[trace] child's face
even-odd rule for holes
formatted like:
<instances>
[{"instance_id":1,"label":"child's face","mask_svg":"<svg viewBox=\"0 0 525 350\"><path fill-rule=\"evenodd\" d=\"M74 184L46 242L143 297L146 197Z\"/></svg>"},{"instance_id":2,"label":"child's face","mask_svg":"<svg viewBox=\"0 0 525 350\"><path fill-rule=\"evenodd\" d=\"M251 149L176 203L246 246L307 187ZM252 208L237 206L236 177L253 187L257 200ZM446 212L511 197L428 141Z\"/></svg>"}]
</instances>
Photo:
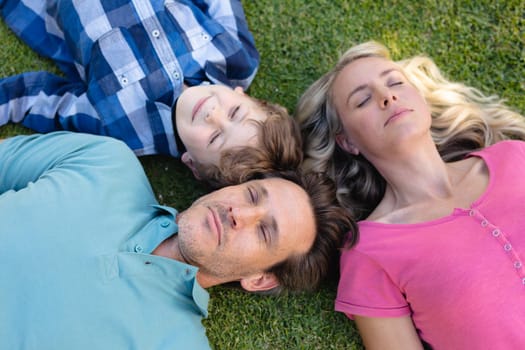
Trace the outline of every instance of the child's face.
<instances>
[{"instance_id":1,"label":"child's face","mask_svg":"<svg viewBox=\"0 0 525 350\"><path fill-rule=\"evenodd\" d=\"M262 122L266 120L267 116L263 110L238 87L234 89L220 85L201 85L186 89L179 98L176 107L176 119L177 131L187 150L182 156L182 161L192 169L197 178L193 164L197 162L204 165L210 164L219 165L221 151L238 146L257 146L258 142L257 136L259 128L256 121Z\"/></svg>"}]
</instances>

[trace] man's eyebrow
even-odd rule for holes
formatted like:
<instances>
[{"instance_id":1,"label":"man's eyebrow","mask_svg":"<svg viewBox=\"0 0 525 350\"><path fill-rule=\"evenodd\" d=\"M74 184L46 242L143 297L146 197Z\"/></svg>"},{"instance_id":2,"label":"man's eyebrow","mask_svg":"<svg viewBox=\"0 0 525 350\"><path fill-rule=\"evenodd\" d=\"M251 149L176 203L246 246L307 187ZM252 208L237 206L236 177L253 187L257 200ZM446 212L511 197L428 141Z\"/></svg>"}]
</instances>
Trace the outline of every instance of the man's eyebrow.
<instances>
[{"instance_id":1,"label":"man's eyebrow","mask_svg":"<svg viewBox=\"0 0 525 350\"><path fill-rule=\"evenodd\" d=\"M350 92L346 100L346 104L348 105L350 99L353 95L362 90L366 89L368 85L367 84L364 84L360 85ZM394 68L390 68L385 70L378 75L381 77L383 77L387 75L393 71L397 71L399 69Z\"/></svg>"}]
</instances>

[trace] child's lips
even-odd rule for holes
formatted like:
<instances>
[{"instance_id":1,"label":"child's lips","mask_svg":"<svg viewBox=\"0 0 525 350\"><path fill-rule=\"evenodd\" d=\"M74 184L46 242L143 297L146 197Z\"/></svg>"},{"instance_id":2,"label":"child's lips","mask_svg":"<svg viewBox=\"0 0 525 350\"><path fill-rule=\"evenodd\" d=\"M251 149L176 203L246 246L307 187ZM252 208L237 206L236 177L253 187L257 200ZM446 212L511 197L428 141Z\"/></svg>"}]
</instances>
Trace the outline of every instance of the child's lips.
<instances>
[{"instance_id":1,"label":"child's lips","mask_svg":"<svg viewBox=\"0 0 525 350\"><path fill-rule=\"evenodd\" d=\"M192 111L192 115L191 120L193 122L195 118L195 117L205 103L211 96L207 96L202 98L195 104L195 105Z\"/></svg>"}]
</instances>

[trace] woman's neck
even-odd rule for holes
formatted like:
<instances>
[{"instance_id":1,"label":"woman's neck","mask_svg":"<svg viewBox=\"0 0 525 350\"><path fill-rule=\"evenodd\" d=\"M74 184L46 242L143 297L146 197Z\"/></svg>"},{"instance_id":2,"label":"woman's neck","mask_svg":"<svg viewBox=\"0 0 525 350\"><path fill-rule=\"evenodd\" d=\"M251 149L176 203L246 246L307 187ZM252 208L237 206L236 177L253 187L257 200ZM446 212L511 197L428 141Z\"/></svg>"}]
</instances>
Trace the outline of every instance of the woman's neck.
<instances>
[{"instance_id":1,"label":"woman's neck","mask_svg":"<svg viewBox=\"0 0 525 350\"><path fill-rule=\"evenodd\" d=\"M486 177L479 177L481 166L484 170L484 164L479 158L464 160L452 163L445 163L440 156L433 142L428 142L414 147L392 153L387 161L379 160L373 162L386 181L387 185L383 199L373 213L369 216L369 220L396 223L408 223L428 220L450 214L453 208L469 205L480 195L485 188L488 181L488 172ZM465 181L470 184L474 182L477 186L468 186L469 190L459 190L464 187Z\"/></svg>"},{"instance_id":2,"label":"woman's neck","mask_svg":"<svg viewBox=\"0 0 525 350\"><path fill-rule=\"evenodd\" d=\"M420 144L416 147L408 147L390 152L386 158L377 160L373 162L377 169L385 179L387 184L387 192L395 198L398 203L412 203L429 197L450 195L452 187L448 168L446 164L440 156L434 144L425 143L427 144Z\"/></svg>"}]
</instances>

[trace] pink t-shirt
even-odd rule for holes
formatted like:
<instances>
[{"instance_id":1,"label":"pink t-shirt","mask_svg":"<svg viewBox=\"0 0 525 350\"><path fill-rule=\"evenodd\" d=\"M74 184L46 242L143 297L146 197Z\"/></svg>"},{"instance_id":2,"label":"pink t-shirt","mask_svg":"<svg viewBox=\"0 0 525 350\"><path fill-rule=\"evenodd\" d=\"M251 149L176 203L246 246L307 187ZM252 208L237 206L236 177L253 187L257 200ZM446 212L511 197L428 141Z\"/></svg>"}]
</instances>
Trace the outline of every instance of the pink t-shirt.
<instances>
[{"instance_id":1,"label":"pink t-shirt","mask_svg":"<svg viewBox=\"0 0 525 350\"><path fill-rule=\"evenodd\" d=\"M335 307L349 316L358 315L373 317L396 317L411 315L420 337L436 349L525 349L525 141L503 141L471 155L483 158L489 170L489 184L483 195L467 209L455 209L451 215L424 223L410 224L384 224L366 221L359 222L360 236L358 244L353 248L343 252L341 260L341 275Z\"/></svg>"}]
</instances>

